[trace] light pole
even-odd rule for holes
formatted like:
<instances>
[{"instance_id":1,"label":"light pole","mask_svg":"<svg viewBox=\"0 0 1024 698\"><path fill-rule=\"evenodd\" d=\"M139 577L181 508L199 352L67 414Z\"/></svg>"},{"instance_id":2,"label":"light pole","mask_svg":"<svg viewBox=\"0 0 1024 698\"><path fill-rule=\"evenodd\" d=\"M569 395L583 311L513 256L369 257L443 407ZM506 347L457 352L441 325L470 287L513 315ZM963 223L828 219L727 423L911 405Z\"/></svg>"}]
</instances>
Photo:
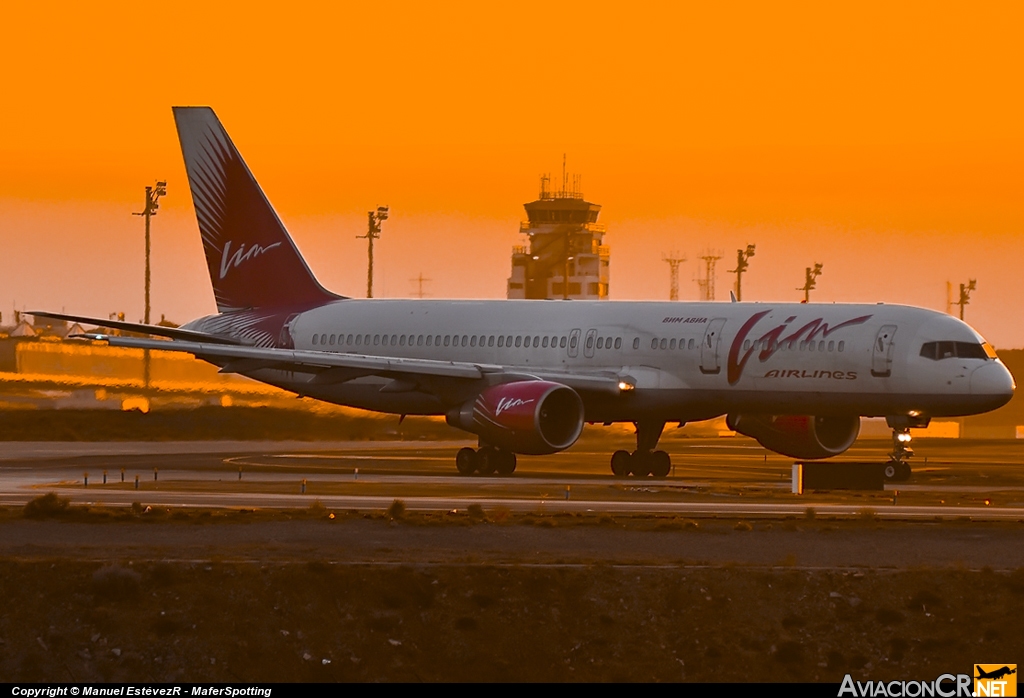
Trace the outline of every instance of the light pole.
<instances>
[{"instance_id":1,"label":"light pole","mask_svg":"<svg viewBox=\"0 0 1024 698\"><path fill-rule=\"evenodd\" d=\"M959 305L959 317L962 322L964 319L964 307L969 303L970 295L976 288L976 279L970 279L967 285L961 283L959 287L960 291L959 299L956 304Z\"/></svg>"},{"instance_id":2,"label":"light pole","mask_svg":"<svg viewBox=\"0 0 1024 698\"><path fill-rule=\"evenodd\" d=\"M816 262L813 268L809 267L805 269L805 285L797 290L803 290L805 294L803 303L809 303L809 297L810 291L816 287L816 279L822 272L823 264Z\"/></svg>"},{"instance_id":3,"label":"light pole","mask_svg":"<svg viewBox=\"0 0 1024 698\"><path fill-rule=\"evenodd\" d=\"M378 206L376 211L368 211L368 231L366 236L357 236L357 239L368 239L368 267L367 298L373 298L373 243L375 239L379 238L381 231L381 222L387 219L389 214L389 206Z\"/></svg>"},{"instance_id":4,"label":"light pole","mask_svg":"<svg viewBox=\"0 0 1024 698\"><path fill-rule=\"evenodd\" d=\"M745 250L737 250L737 267L729 272L737 274L736 287L736 301L742 301L741 284L741 278L743 273L749 266L749 258L754 257L756 245L748 244Z\"/></svg>"},{"instance_id":5,"label":"light pole","mask_svg":"<svg viewBox=\"0 0 1024 698\"><path fill-rule=\"evenodd\" d=\"M144 323L149 325L151 307L150 298L151 276L151 248L150 221L151 217L156 215L159 207L158 199L166 194L166 181L157 181L154 187L146 186L146 201L144 211L131 214L145 217L145 286Z\"/></svg>"}]
</instances>

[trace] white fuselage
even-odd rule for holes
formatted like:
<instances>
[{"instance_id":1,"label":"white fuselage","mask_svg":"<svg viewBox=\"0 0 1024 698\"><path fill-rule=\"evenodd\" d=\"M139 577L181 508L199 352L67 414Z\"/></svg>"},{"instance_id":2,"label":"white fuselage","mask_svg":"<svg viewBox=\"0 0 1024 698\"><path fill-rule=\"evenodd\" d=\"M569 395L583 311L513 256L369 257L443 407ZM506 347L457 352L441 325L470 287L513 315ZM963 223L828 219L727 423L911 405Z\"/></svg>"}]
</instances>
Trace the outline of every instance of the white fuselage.
<instances>
[{"instance_id":1,"label":"white fuselage","mask_svg":"<svg viewBox=\"0 0 1024 698\"><path fill-rule=\"evenodd\" d=\"M712 303L663 302L342 300L296 314L287 327L295 349L364 355L441 360L516 367L524 375L543 370L617 377L633 388L618 395L581 392L588 422L634 421L644 417L690 422L733 412L772 414L828 414L952 416L983 412L1004 404L1012 394L1013 380L999 360L982 355L983 339L961 320L933 311L900 305L874 304ZM450 384L396 384L387 377L367 376L325 385L309 385L308 378L270 369L249 373L255 378L331 402L398 414L443 414L480 388L468 385L465 392ZM944 359L922 356L922 348L931 341L976 348ZM206 318L191 324L201 330Z\"/></svg>"}]
</instances>

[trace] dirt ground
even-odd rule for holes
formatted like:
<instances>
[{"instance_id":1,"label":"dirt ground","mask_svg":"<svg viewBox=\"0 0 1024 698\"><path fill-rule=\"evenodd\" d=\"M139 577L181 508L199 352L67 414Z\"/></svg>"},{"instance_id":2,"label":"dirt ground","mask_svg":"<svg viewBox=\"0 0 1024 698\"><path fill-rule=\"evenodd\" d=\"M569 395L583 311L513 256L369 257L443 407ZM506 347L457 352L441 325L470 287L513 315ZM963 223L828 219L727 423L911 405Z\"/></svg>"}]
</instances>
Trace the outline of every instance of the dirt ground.
<instances>
[{"instance_id":1,"label":"dirt ground","mask_svg":"<svg viewBox=\"0 0 1024 698\"><path fill-rule=\"evenodd\" d=\"M748 540L760 547L778 538L754 537L751 524L717 522L713 535L701 521L526 518L506 521L378 516L341 516L336 530L379 531L381 543L372 551L347 552L340 538L325 542L327 553L299 545L293 555L260 555L261 526L301 527L323 519L324 511L272 515L247 525L245 542L228 545L233 535L229 515L192 512L139 523L145 514L99 512L40 523L31 535L69 541L64 555L52 547L5 549L0 555L0 673L7 681L813 681L839 682L848 671L857 679L931 679L944 672L968 673L975 662L1015 662L1024 648L1013 611L1024 603L1024 570L963 565L869 568L806 565L781 550L775 565L685 561L675 554L634 559L620 553L601 555L601 542L644 531L721 543ZM538 554L495 555L451 548L452 533L463 529L523 538ZM91 548L74 543L78 529L96 538L95 515L111 531L126 526L143 538L160 537L165 543L148 549ZM574 556L544 554L545 541L571 535L594 546ZM207 542L202 549L167 547L166 535L202 528ZM0 514L0 537L24 534L20 510ZM969 529L963 534L982 545L989 536L1013 539L1016 529ZM818 530L819 545L829 546L837 526L799 521ZM420 554L402 562L401 539L414 538ZM876 535L873 524L849 523L851 537ZM207 540L224 531L223 545Z\"/></svg>"}]
</instances>

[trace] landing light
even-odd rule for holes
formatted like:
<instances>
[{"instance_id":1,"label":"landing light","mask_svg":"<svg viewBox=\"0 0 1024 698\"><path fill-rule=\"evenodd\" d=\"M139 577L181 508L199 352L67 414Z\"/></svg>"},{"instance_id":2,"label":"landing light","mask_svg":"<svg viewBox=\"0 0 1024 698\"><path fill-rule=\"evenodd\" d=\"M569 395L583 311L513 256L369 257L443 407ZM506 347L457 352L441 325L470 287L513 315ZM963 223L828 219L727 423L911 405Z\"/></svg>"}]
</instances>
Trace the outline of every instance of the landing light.
<instances>
[{"instance_id":1,"label":"landing light","mask_svg":"<svg viewBox=\"0 0 1024 698\"><path fill-rule=\"evenodd\" d=\"M622 391L630 391L635 389L635 386L631 384L624 381L619 381L618 388Z\"/></svg>"},{"instance_id":2,"label":"landing light","mask_svg":"<svg viewBox=\"0 0 1024 698\"><path fill-rule=\"evenodd\" d=\"M900 433L897 438L900 442L905 443L909 443L912 439L911 434L907 433Z\"/></svg>"}]
</instances>

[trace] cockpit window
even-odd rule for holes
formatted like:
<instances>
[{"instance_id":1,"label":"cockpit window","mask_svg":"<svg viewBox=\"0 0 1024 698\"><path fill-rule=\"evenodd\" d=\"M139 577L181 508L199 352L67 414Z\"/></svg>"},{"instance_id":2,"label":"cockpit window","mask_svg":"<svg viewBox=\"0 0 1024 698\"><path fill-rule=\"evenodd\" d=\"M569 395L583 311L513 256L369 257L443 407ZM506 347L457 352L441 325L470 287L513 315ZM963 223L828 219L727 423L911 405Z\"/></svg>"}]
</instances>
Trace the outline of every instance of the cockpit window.
<instances>
[{"instance_id":1,"label":"cockpit window","mask_svg":"<svg viewBox=\"0 0 1024 698\"><path fill-rule=\"evenodd\" d=\"M920 356L934 360L940 360L948 358L959 358L980 359L995 358L994 352L986 345L964 342L939 341L923 343Z\"/></svg>"}]
</instances>

